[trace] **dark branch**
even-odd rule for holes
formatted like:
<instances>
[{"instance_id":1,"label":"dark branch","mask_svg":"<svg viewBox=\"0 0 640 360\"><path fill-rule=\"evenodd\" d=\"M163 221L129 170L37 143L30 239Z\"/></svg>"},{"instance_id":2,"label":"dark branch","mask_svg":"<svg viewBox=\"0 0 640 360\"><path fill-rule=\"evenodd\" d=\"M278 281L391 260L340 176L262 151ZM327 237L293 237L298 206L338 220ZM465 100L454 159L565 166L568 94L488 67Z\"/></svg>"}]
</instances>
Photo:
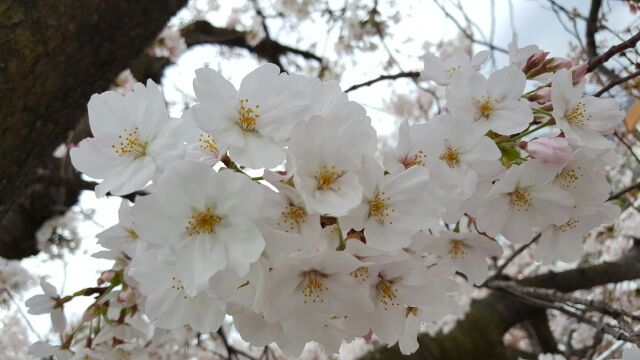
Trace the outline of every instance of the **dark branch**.
<instances>
[{"instance_id":1,"label":"dark branch","mask_svg":"<svg viewBox=\"0 0 640 360\"><path fill-rule=\"evenodd\" d=\"M410 72L403 72L395 74L387 75L382 75L374 79L361 83L353 85L345 90L347 93L363 87L369 86L381 81L392 80L403 78L407 78L416 79L419 77L420 73L416 71Z\"/></svg>"},{"instance_id":2,"label":"dark branch","mask_svg":"<svg viewBox=\"0 0 640 360\"><path fill-rule=\"evenodd\" d=\"M628 49L635 47L636 43L640 40L640 31L630 38L618 44L611 47L604 53L600 55L591 58L588 63L589 66L588 71L593 71L597 69L610 59L616 55Z\"/></svg>"},{"instance_id":3,"label":"dark branch","mask_svg":"<svg viewBox=\"0 0 640 360\"><path fill-rule=\"evenodd\" d=\"M624 77L612 81L598 91L592 96L598 97L610 90L616 86L622 84L635 78L639 76L640 76L640 70L637 71Z\"/></svg>"}]
</instances>

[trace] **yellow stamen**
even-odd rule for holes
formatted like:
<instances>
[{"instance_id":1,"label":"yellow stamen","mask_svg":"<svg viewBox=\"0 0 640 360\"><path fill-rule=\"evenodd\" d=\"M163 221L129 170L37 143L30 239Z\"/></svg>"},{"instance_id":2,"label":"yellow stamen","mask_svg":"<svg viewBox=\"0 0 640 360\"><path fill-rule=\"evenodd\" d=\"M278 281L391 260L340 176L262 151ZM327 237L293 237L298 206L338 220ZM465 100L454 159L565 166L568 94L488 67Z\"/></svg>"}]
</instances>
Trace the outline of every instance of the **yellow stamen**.
<instances>
[{"instance_id":1,"label":"yellow stamen","mask_svg":"<svg viewBox=\"0 0 640 360\"><path fill-rule=\"evenodd\" d=\"M305 222L305 213L303 209L294 205L289 205L281 213L281 218L280 222L277 222L277 225L284 225L288 227L285 231L286 232L297 230L300 225Z\"/></svg>"},{"instance_id":2,"label":"yellow stamen","mask_svg":"<svg viewBox=\"0 0 640 360\"><path fill-rule=\"evenodd\" d=\"M215 157L216 156L218 155L218 150L217 145L215 141L211 135L207 134L200 134L199 137L200 148L204 151L213 153Z\"/></svg>"},{"instance_id":3,"label":"yellow stamen","mask_svg":"<svg viewBox=\"0 0 640 360\"><path fill-rule=\"evenodd\" d=\"M509 193L511 205L515 207L517 211L527 210L532 205L532 201L529 192L525 189L517 187L513 192Z\"/></svg>"},{"instance_id":4,"label":"yellow stamen","mask_svg":"<svg viewBox=\"0 0 640 360\"><path fill-rule=\"evenodd\" d=\"M193 214L186 227L186 231L189 236L204 234L210 234L214 232L216 225L220 223L222 219L218 216L213 213L210 207L207 207L204 211L200 211Z\"/></svg>"},{"instance_id":5,"label":"yellow stamen","mask_svg":"<svg viewBox=\"0 0 640 360\"><path fill-rule=\"evenodd\" d=\"M127 156L135 158L138 158L146 155L146 151L148 142L140 139L139 130L137 126L134 129L130 131L126 129L123 130L123 135L118 135L119 144L113 144L112 147L114 149L115 153L121 156Z\"/></svg>"},{"instance_id":6,"label":"yellow stamen","mask_svg":"<svg viewBox=\"0 0 640 360\"><path fill-rule=\"evenodd\" d=\"M440 155L439 159L445 162L451 168L453 168L457 166L459 162L459 157L460 153L459 150L449 146L447 146L444 152Z\"/></svg>"},{"instance_id":7,"label":"yellow stamen","mask_svg":"<svg viewBox=\"0 0 640 360\"><path fill-rule=\"evenodd\" d=\"M369 216L374 216L378 223L383 223L385 219L389 214L389 212L393 212L395 210L388 207L387 202L390 201L390 197L385 197L385 193L383 192L376 195L369 203Z\"/></svg>"},{"instance_id":8,"label":"yellow stamen","mask_svg":"<svg viewBox=\"0 0 640 360\"><path fill-rule=\"evenodd\" d=\"M448 255L452 258L456 259L459 258L463 258L467 253L464 242L461 240L455 239L451 239L449 242L449 246Z\"/></svg>"},{"instance_id":9,"label":"yellow stamen","mask_svg":"<svg viewBox=\"0 0 640 360\"><path fill-rule=\"evenodd\" d=\"M486 96L484 96L481 100L476 102L475 106L478 117L488 119L494 109L494 103L493 103L491 98Z\"/></svg>"},{"instance_id":10,"label":"yellow stamen","mask_svg":"<svg viewBox=\"0 0 640 360\"><path fill-rule=\"evenodd\" d=\"M561 170L557 177L561 184L566 188L572 188L576 186L575 183L579 180L582 175L578 171L582 168L577 166L577 169L573 169L565 168Z\"/></svg>"},{"instance_id":11,"label":"yellow stamen","mask_svg":"<svg viewBox=\"0 0 640 360\"><path fill-rule=\"evenodd\" d=\"M586 113L585 105L582 101L578 101L574 106L565 113L565 117L568 122L573 125L584 126L586 121L590 120L591 116Z\"/></svg>"},{"instance_id":12,"label":"yellow stamen","mask_svg":"<svg viewBox=\"0 0 640 360\"><path fill-rule=\"evenodd\" d=\"M400 304L396 300L398 293L397 289L394 285L393 281L387 280L381 277L380 276L378 282L376 285L376 290L378 297L378 299L383 306L386 311L389 306L397 306Z\"/></svg>"},{"instance_id":13,"label":"yellow stamen","mask_svg":"<svg viewBox=\"0 0 640 360\"><path fill-rule=\"evenodd\" d=\"M317 270L309 270L302 273L301 275L303 279L302 282L302 291L304 298L304 303L308 303L309 300L314 303L319 302L323 304L324 300L322 296L324 292L328 291L328 287L324 286L323 280L327 278L327 275Z\"/></svg>"},{"instance_id":14,"label":"yellow stamen","mask_svg":"<svg viewBox=\"0 0 640 360\"><path fill-rule=\"evenodd\" d=\"M335 189L333 188L339 178L343 176L347 172L336 170L335 165L330 168L328 166L324 165L320 170L315 172L315 177L317 184L317 190L326 190L330 189L335 190L340 190L339 188Z\"/></svg>"},{"instance_id":15,"label":"yellow stamen","mask_svg":"<svg viewBox=\"0 0 640 360\"><path fill-rule=\"evenodd\" d=\"M256 124L260 117L259 113L260 105L258 104L252 109L248 104L249 99L241 99L240 101L239 118L238 123L241 129L246 132L256 132Z\"/></svg>"},{"instance_id":16,"label":"yellow stamen","mask_svg":"<svg viewBox=\"0 0 640 360\"><path fill-rule=\"evenodd\" d=\"M424 166L426 161L426 156L422 150L418 150L415 154L411 155L409 155L402 160L402 164L404 165L405 169L408 169L413 166Z\"/></svg>"}]
</instances>

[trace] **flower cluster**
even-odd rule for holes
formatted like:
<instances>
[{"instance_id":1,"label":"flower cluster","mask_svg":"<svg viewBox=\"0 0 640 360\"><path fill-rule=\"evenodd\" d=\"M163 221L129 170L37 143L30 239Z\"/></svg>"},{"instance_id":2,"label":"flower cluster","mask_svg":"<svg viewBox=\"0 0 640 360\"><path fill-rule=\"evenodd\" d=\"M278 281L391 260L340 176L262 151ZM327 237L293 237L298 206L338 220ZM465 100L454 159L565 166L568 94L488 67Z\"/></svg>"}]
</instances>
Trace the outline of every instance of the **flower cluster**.
<instances>
[{"instance_id":1,"label":"flower cluster","mask_svg":"<svg viewBox=\"0 0 640 360\"><path fill-rule=\"evenodd\" d=\"M130 351L142 336L137 324L142 316L150 327L180 330L186 325L201 333L215 332L229 313L240 336L256 347L275 342L287 355L298 356L307 342L318 342L327 353L336 353L342 343L371 334L388 345L398 343L404 353L415 352L421 326L458 311L454 296L459 286L453 277L461 275L472 283L481 284L489 274L488 258L501 256L503 244L529 242L541 233L536 250L541 261L573 260L580 256L583 236L598 225L614 220L618 208L605 203L610 189L603 170L612 147L606 136L623 117L616 102L582 95L585 68L551 58L536 47L519 48L512 43L510 64L485 77L479 72L489 54L467 55L455 53L445 58L427 54L422 78L446 86L447 111L424 123L401 123L397 146L380 155L375 131L363 107L349 99L336 83L281 73L279 67L267 63L248 74L237 89L213 69L197 69L193 87L198 101L179 119L170 119L157 84L137 85L125 97L111 91L93 96L88 105L93 138L83 140L70 154L75 168L101 181L95 194L124 195L145 189L132 206L124 199L119 214L120 223L97 236L106 250L97 255L116 260L115 269L102 275L107 288L93 288L63 298L43 283L45 294L30 302L35 312L58 311L74 296L99 295L85 319L107 317L109 325L89 333L88 352L112 337L121 351ZM71 352L69 339L61 347Z\"/></svg>"}]
</instances>

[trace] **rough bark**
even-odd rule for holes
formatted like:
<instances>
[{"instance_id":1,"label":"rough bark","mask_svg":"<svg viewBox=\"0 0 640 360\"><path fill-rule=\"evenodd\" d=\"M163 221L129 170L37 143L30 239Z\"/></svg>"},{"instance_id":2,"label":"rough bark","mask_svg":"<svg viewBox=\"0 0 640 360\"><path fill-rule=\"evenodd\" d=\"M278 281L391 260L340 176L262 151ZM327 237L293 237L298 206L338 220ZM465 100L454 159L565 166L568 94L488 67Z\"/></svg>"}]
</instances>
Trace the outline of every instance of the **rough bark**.
<instances>
[{"instance_id":1,"label":"rough bark","mask_svg":"<svg viewBox=\"0 0 640 360\"><path fill-rule=\"evenodd\" d=\"M473 301L466 317L458 322L453 330L446 334L439 333L434 336L423 334L418 337L420 346L417 352L409 356L403 356L396 345L389 348L379 348L364 356L361 360L394 359L418 359L439 360L488 359L497 360L513 358L513 354L506 349L502 341L504 333L515 325L539 315L540 308L526 304L507 294L500 292L493 292L485 298ZM615 283L640 278L640 247L636 240L634 247L619 260L557 273L553 272L521 280L522 285L555 289L566 293L610 283Z\"/></svg>"},{"instance_id":2,"label":"rough bark","mask_svg":"<svg viewBox=\"0 0 640 360\"><path fill-rule=\"evenodd\" d=\"M51 154L55 147L69 138L70 133L86 110L86 103L92 93L106 90L117 74L128 66L153 39L186 0L160 0L152 2L83 0L38 1L34 0L10 0L0 2L0 96L3 100L0 106L0 187L0 217L3 235L0 242L34 232L47 211L37 208L39 201L48 198L48 191L38 176L52 168ZM34 251L34 244L15 244L15 253L8 252L0 243L0 255L14 258L28 255ZM64 207L68 200L54 205ZM36 211L31 214L26 208Z\"/></svg>"}]
</instances>

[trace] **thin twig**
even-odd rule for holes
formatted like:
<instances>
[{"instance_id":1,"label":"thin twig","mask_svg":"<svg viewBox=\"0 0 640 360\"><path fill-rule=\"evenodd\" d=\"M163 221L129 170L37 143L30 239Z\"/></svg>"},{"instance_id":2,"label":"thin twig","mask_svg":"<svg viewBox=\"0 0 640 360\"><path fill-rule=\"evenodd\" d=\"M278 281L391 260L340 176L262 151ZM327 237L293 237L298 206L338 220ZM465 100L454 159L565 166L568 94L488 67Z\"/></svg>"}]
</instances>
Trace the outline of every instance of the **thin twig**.
<instances>
[{"instance_id":1,"label":"thin twig","mask_svg":"<svg viewBox=\"0 0 640 360\"><path fill-rule=\"evenodd\" d=\"M640 31L630 38L620 43L609 48L607 51L600 55L592 58L589 61L589 66L588 71L590 72L596 69L603 64L616 55L628 49L633 48L640 39Z\"/></svg>"},{"instance_id":2,"label":"thin twig","mask_svg":"<svg viewBox=\"0 0 640 360\"><path fill-rule=\"evenodd\" d=\"M387 75L382 75L374 79L357 84L353 85L345 90L346 93L353 91L362 87L369 86L381 81L392 80L403 78L408 78L415 79L421 74L415 70L411 72L403 72L395 74Z\"/></svg>"},{"instance_id":3,"label":"thin twig","mask_svg":"<svg viewBox=\"0 0 640 360\"><path fill-rule=\"evenodd\" d=\"M598 97L616 86L626 82L640 76L640 70L637 71L629 75L610 82L605 86L593 95L593 96Z\"/></svg>"},{"instance_id":4,"label":"thin twig","mask_svg":"<svg viewBox=\"0 0 640 360\"><path fill-rule=\"evenodd\" d=\"M496 278L500 276L507 266L517 257L535 242L540 238L541 234L538 234L529 242L523 245L515 251L505 260L503 264L499 266L492 278Z\"/></svg>"},{"instance_id":5,"label":"thin twig","mask_svg":"<svg viewBox=\"0 0 640 360\"><path fill-rule=\"evenodd\" d=\"M621 190L610 195L608 199L606 200L609 201L614 200L626 194L627 193L636 189L640 189L640 182L633 184L624 188Z\"/></svg>"},{"instance_id":6,"label":"thin twig","mask_svg":"<svg viewBox=\"0 0 640 360\"><path fill-rule=\"evenodd\" d=\"M640 164L640 159L638 156L634 151L630 144L628 144L624 138L616 131L615 133L614 131L614 136L626 147L629 152L635 159L638 164Z\"/></svg>"}]
</instances>

